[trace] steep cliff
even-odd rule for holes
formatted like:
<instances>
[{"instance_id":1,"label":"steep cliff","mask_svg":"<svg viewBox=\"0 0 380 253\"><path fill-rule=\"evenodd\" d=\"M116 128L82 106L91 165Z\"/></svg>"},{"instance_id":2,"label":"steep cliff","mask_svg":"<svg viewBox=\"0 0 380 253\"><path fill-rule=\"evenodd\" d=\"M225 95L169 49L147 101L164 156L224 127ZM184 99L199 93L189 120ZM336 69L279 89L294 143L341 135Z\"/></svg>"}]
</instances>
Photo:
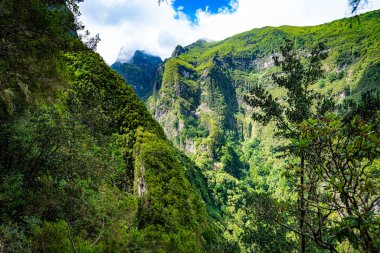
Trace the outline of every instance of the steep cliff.
<instances>
[{"instance_id":1,"label":"steep cliff","mask_svg":"<svg viewBox=\"0 0 380 253\"><path fill-rule=\"evenodd\" d=\"M318 42L326 43L330 55L324 63L325 77L313 86L317 92L333 94L341 100L345 97L359 98L363 91L378 89L380 55L378 38L380 33L380 11L374 11L355 18L348 18L321 25L310 27L296 27L286 26L255 29L218 42L208 42L201 40L183 48L178 45L171 58L164 63L160 88L147 101L148 108L164 129L175 145L194 158L198 165L204 168L209 168L231 170L223 159L223 154L229 138L236 143L245 143L258 138L267 143L267 148L271 146L270 127L262 128L250 118L253 108L248 107L243 100L244 95L248 94L253 86L258 84L270 89L274 96L280 98L285 96L282 90L272 84L271 74L277 71L274 67L272 58L279 50L285 39L294 40L301 55Z\"/></svg>"}]
</instances>

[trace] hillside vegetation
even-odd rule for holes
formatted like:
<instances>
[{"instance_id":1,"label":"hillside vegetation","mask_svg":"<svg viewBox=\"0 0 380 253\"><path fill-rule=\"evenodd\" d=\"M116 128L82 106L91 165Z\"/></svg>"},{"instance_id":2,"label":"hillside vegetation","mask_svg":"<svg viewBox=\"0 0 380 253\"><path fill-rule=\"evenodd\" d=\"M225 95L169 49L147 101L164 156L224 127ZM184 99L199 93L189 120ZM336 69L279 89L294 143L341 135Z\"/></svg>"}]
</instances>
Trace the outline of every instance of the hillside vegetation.
<instances>
[{"instance_id":1,"label":"hillside vegetation","mask_svg":"<svg viewBox=\"0 0 380 253\"><path fill-rule=\"evenodd\" d=\"M310 85L310 92L331 98L334 102L329 109L334 112L348 104L359 103L378 108L378 102L359 102L365 97L378 97L380 78L380 11L374 11L359 16L312 27L266 27L245 32L218 42L208 42L200 40L186 47L177 46L171 57L165 61L162 67L160 89L155 91L146 103L152 114L163 127L167 136L199 166L207 178L209 187L226 224L224 235L229 242L236 245L236 251L252 252L261 251L267 252L292 251L296 249L298 235L280 225L278 221L268 222L269 217L273 219L289 219L290 227L295 228L297 219L293 220L281 205L276 209L274 203L282 202L286 205L297 205L297 184L289 175L288 171L290 164L298 160L278 151L289 141L274 135L278 130L278 125L271 121L262 124L252 118L252 114L258 112L259 107L249 106L245 98L250 95L253 88L260 87L268 91L271 96L285 106L289 100L287 91L276 83L272 77L283 73L280 68L275 66L273 58L280 55L280 48L284 46L287 40L293 42L293 49L301 60L300 64L306 64L311 51L318 43L323 43L327 49L327 58L322 61L323 75ZM353 246L347 246L342 236L339 240L332 242L340 251L352 250ZM322 250L310 242L308 251ZM284 212L282 218L270 213L271 205L273 212ZM259 218L261 208L267 209L264 217ZM312 234L309 239L319 237ZM375 196L379 196L379 191L375 192Z\"/></svg>"},{"instance_id":2,"label":"hillside vegetation","mask_svg":"<svg viewBox=\"0 0 380 253\"><path fill-rule=\"evenodd\" d=\"M249 31L218 42L206 42L201 40L184 48L180 54L165 61L162 76L161 89L150 98L147 104L157 120L162 124L170 139L189 154L193 154L196 146L211 146L202 144L205 137L211 135L211 125L219 124L225 130L231 130L237 133L241 140L252 139L259 136L259 129L250 118L252 108L247 108L242 99L257 84L263 85L269 89L274 96L280 97L285 95L282 90L276 87L271 80L271 74L275 72L272 56L277 54L286 39L294 40L296 49L302 54L306 54L314 44L321 42L325 43L328 49L328 57L324 62L325 76L313 85L314 90L326 94L333 94L341 101L348 96L355 99L360 99L360 94L366 91L378 91L380 53L379 28L380 11L375 11L352 18L343 19L326 24L312 27L293 27L289 26L275 27L266 27ZM214 123L216 117L218 122Z\"/></svg>"},{"instance_id":3,"label":"hillside vegetation","mask_svg":"<svg viewBox=\"0 0 380 253\"><path fill-rule=\"evenodd\" d=\"M1 55L0 120L0 252L203 252L223 246L219 230L208 213L203 200L201 190L195 188L195 184L204 185L204 179L200 175L198 169L170 144L161 127L151 116L130 86L126 86L123 79L107 66L100 56L84 46L76 34L75 3L66 1L17 1L3 3L0 12L1 27L11 27L7 30L1 29Z\"/></svg>"},{"instance_id":4,"label":"hillside vegetation","mask_svg":"<svg viewBox=\"0 0 380 253\"><path fill-rule=\"evenodd\" d=\"M122 76L109 67L94 50L99 37L80 38L78 32L82 26L77 20L79 0L9 0L0 3L0 252L286 252L312 252L378 252L380 248L379 190L380 182L379 115L380 105L379 87L380 77L380 11L313 27L267 27L246 32L219 42L198 41L186 47L177 46L171 58L161 63L159 58L137 51L131 61L112 65Z\"/></svg>"}]
</instances>

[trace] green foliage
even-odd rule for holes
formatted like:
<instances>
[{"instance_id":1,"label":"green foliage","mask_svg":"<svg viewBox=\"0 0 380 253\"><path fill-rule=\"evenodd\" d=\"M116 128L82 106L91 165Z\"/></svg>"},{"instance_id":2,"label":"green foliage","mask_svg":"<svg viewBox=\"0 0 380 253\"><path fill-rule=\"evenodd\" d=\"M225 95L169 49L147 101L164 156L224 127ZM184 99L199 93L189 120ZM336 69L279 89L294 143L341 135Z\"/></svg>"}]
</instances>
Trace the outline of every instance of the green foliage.
<instances>
[{"instance_id":1,"label":"green foliage","mask_svg":"<svg viewBox=\"0 0 380 253\"><path fill-rule=\"evenodd\" d=\"M5 253L7 249L8 252L22 253L27 252L31 252L31 241L28 237L23 229L16 224L15 224L9 223L11 224L2 224L0 227L0 250Z\"/></svg>"},{"instance_id":2,"label":"green foliage","mask_svg":"<svg viewBox=\"0 0 380 253\"><path fill-rule=\"evenodd\" d=\"M314 27L295 27L287 26L256 29L237 35L219 42L208 42L200 40L184 48L182 53L165 61L161 87L149 100L148 106L157 119L163 126L170 139L180 148L189 153L205 165L213 161L220 162L217 156L206 156L202 151L213 153L219 152L212 147L205 147L207 136L200 137L197 133L205 127L210 135L211 125L208 117L218 118L222 123L221 128L236 131L238 136L246 138L252 134L259 135L259 125L252 131L248 121L248 114L239 115L240 119L236 120L239 110L247 108L242 98L254 87L261 87L268 91L274 100L278 99L281 106L286 103L285 90L271 80L272 74L278 74L278 69L274 68L272 58L280 49L286 39L294 41L294 53L301 58L314 47L316 43L323 42L329 49L329 55L325 61L323 67L327 72L327 80L315 80L308 85L310 92L319 84L321 94L328 94L336 97L342 94L345 87L350 86L350 96L358 98L363 91L377 89L376 83L378 70L377 64L378 60L379 44L377 38L380 33L378 25L379 11L360 15L360 25L356 19L345 19ZM178 119L185 120L195 115L199 116L199 125L189 131L178 126ZM193 152L194 145L202 152ZM366 80L361 80L364 74ZM188 87L197 87L195 90Z\"/></svg>"},{"instance_id":3,"label":"green foliage","mask_svg":"<svg viewBox=\"0 0 380 253\"><path fill-rule=\"evenodd\" d=\"M323 113L321 109L333 110L325 105L330 103L331 99L324 97L312 91L309 87L323 75L322 64L322 60L327 58L326 47L322 44L317 44L311 51L310 56L306 57L305 62L301 62L294 50L294 43L287 41L285 46L281 47L281 60L279 56L273 56L275 66L281 67L282 72L279 74L273 74L272 78L275 83L286 90L286 99L284 104L280 104L278 99L273 99L271 95L261 87L255 87L252 91L251 95L246 97L246 101L250 106L259 108L263 113L253 112L253 118L265 124L273 119L277 125L277 134L283 138L290 140L290 144L281 147L287 156L297 158L295 163L291 163L290 168L294 174L291 174L300 180L293 180L294 185L297 190L299 202L295 219L299 222L299 226L298 230L294 228L294 224L288 225L284 225L282 221L277 222L292 231L296 231L300 237L300 252L306 252L307 243L305 231L314 223L307 220L307 216L310 211L308 199L305 194L310 196L312 189L305 188L305 149L309 143L299 131L299 129L292 128L292 124L299 123L311 116L317 99L322 100L317 109L317 113ZM334 248L329 242L325 243L323 239L318 235L308 236L317 243L321 247L325 249L333 250ZM322 230L324 225L320 220L318 229ZM293 213L288 208L287 213Z\"/></svg>"},{"instance_id":4,"label":"green foliage","mask_svg":"<svg viewBox=\"0 0 380 253\"><path fill-rule=\"evenodd\" d=\"M53 107L45 107L35 113L39 116L28 115L8 129L10 147L3 147L8 155L1 158L13 161L14 166L5 165L7 169L2 171L2 213L2 217L5 221L11 217L29 216L44 217L51 219L64 219L73 223L72 232L76 236L80 230L82 234L101 234L101 239L97 246L106 240L108 246L117 239L122 240L120 230L114 235L115 228L121 228L125 222L132 222L136 208L133 197L110 185L117 184L123 173L124 164L122 158L117 153L116 146L111 145L113 138L94 138L86 128L73 120L68 113ZM41 232L40 239L45 240L44 233ZM55 247L62 242L51 242L58 243ZM49 251L54 252L54 248Z\"/></svg>"},{"instance_id":5,"label":"green foliage","mask_svg":"<svg viewBox=\"0 0 380 253\"><path fill-rule=\"evenodd\" d=\"M311 91L309 86L318 80L323 75L322 66L322 62L327 56L326 49L323 44L319 44L311 51L310 55L307 59L307 64L302 64L300 59L297 58L297 54L294 50L294 45L291 41L287 41L285 46L281 48L282 61L277 55L273 57L274 62L276 67L281 67L282 74L272 74L272 79L278 86L286 89L287 95L286 104L281 105L277 99L273 99L271 95L261 87L254 87L250 96L246 96L246 101L250 106L260 108L264 114L257 113L253 113L253 118L265 124L269 122L272 118L277 121L279 130L284 131L288 131L287 122L300 122L311 115L311 111L313 102L318 96Z\"/></svg>"},{"instance_id":6,"label":"green foliage","mask_svg":"<svg viewBox=\"0 0 380 253\"><path fill-rule=\"evenodd\" d=\"M283 210L276 209L277 204L275 199L270 194L263 192L256 192L248 196L249 216L249 221L242 237L242 241L247 244L251 251L266 252L294 252L296 247L294 237L289 234L287 229L276 224L276 216Z\"/></svg>"},{"instance_id":7,"label":"green foliage","mask_svg":"<svg viewBox=\"0 0 380 253\"><path fill-rule=\"evenodd\" d=\"M28 2L8 1L0 15L9 15L0 22L15 25L15 35L2 38L1 47L14 46L14 52L1 58L0 70L9 85L1 88L0 161L0 250L6 252L129 252L137 249L141 251L204 252L221 246L220 232L207 212L201 194L206 197L206 191L198 192L184 175L197 174L194 167L183 168L183 159L167 140L161 127L152 117L130 86L126 86L124 80L108 67L100 56L83 46L75 34L76 28L74 16L69 10L76 11L75 1L55 1L53 6L50 1L37 1ZM139 181L142 175L147 183L147 196L134 191L134 182ZM12 14L19 15L21 24L31 36L18 34L17 25L10 21ZM15 76L8 75L10 68L14 68ZM138 174L142 164L146 173ZM62 21L66 21L68 26L60 26ZM2 29L0 36L8 35ZM30 68L20 71L30 63ZM30 46L20 45L26 41ZM156 249L154 239L160 246ZM34 34L42 32L40 38ZM11 57L20 59L12 62ZM25 3L25 9L18 7ZM205 179L198 175L198 181ZM39 48L42 43L45 47Z\"/></svg>"},{"instance_id":8,"label":"green foliage","mask_svg":"<svg viewBox=\"0 0 380 253\"><path fill-rule=\"evenodd\" d=\"M329 82L331 83L337 80L339 80L343 78L344 73L342 72L336 73L333 72L329 73L326 77L328 81Z\"/></svg>"},{"instance_id":9,"label":"green foliage","mask_svg":"<svg viewBox=\"0 0 380 253\"><path fill-rule=\"evenodd\" d=\"M286 112L296 122L300 122L298 113L305 113L302 120L314 112L306 102L286 100L281 87L289 88L270 61L271 56L282 46L284 38L293 39L297 53L309 51L316 41L324 40L332 52L323 65L331 73L320 87L322 93L331 88L336 95L350 86L350 95L357 96L364 91L378 89L378 11L361 16L361 25L345 20L314 27L267 27L250 31L219 42L209 43L201 40L185 48L178 47L172 58L166 61L163 67L162 78L148 104L171 138L181 147L193 147L193 159L201 169L174 148L166 138L164 132L129 86L103 62L100 56L85 47L77 37L77 1L13 0L3 2L0 11L0 175L0 251L9 252L268 252L295 251L296 235L276 223L294 226L296 221L291 214L296 206L292 183L280 177L282 164L297 164L296 159L281 161L274 156L276 143L271 138L273 126L262 128L248 117L253 111L242 102L243 95L254 87L271 90L263 96L279 100L278 111L282 111L284 104L293 107L306 107L296 111L291 109ZM367 160L372 162L361 176L360 192L374 196L378 187L377 124L371 117L378 108L375 97L363 95L365 106L347 100L340 109L346 113L343 120L330 118L323 122L340 122L322 126L314 121L298 130L312 129L317 135L292 143L306 147L322 136L325 130L339 152L335 155L340 158L345 150L338 141L347 139L347 150L356 154L349 170L356 171ZM360 213L363 209L352 207L354 214L340 217L333 214L326 229L337 234L334 246L352 250L352 245L363 250L378 244L378 218L375 212ZM156 67L144 70L144 55L139 55L133 64L141 66L124 69L136 75L134 79L157 77L143 76L148 72L154 72ZM336 179L330 186L336 192L345 191L352 200L358 197L340 183L350 176L333 170ZM305 67L301 76L292 76L297 85L310 74ZM322 145L325 156L321 163L331 165L329 151ZM369 233L373 243L363 243L364 230ZM323 207L332 203L333 198L327 192ZM302 65L302 60L288 66L293 70ZM309 61L313 70L319 70L318 62ZM318 80L312 78L307 82L311 89ZM278 77L277 82L269 81L272 73ZM332 103L325 103L323 111L327 111ZM309 149L310 159L316 150ZM308 90L298 85L296 90ZM366 148L364 154L358 147ZM311 246L310 253L317 250Z\"/></svg>"},{"instance_id":10,"label":"green foliage","mask_svg":"<svg viewBox=\"0 0 380 253\"><path fill-rule=\"evenodd\" d=\"M9 115L13 115L23 110L26 104L29 104L36 99L35 95L46 90L53 92L52 86L60 86L60 77L57 71L56 57L62 49L71 49L84 47L75 37L77 27L74 16L65 6L65 1L52 1L38 0L28 1L24 0L16 1L13 0L9 1L3 1L0 12L0 52L0 70L2 74L0 78L2 85L0 89L0 119L5 120ZM70 1L73 5L75 1ZM47 93L43 96L49 96Z\"/></svg>"},{"instance_id":11,"label":"green foliage","mask_svg":"<svg viewBox=\"0 0 380 253\"><path fill-rule=\"evenodd\" d=\"M345 99L341 105L339 105L339 110L340 114L344 116L344 121L347 123L351 121L355 116L359 116L361 118L365 121L372 120L374 116L380 109L380 92L368 91L361 94L361 101L357 102L352 99Z\"/></svg>"},{"instance_id":12,"label":"green foliage","mask_svg":"<svg viewBox=\"0 0 380 253\"><path fill-rule=\"evenodd\" d=\"M73 250L70 242L68 225L62 221L55 223L50 223L48 222L44 223L42 227L37 227L34 232L34 243L35 243L34 247L36 251L49 252L72 252Z\"/></svg>"},{"instance_id":13,"label":"green foliage","mask_svg":"<svg viewBox=\"0 0 380 253\"><path fill-rule=\"evenodd\" d=\"M359 100L362 93L367 91L374 92L378 89L379 35L379 10L362 15L358 18L343 19L322 25L310 27L266 27L239 34L218 42L208 42L200 40L184 48L180 47L163 65L162 81L160 87L148 101L148 106L175 145L191 157L207 176L210 188L214 189L213 177L232 175L247 183L244 194L239 194L237 190L223 190L223 185L211 191L211 197L218 201L222 193L246 202L249 190L263 195L257 198L266 198L277 208L286 202L289 203L276 211L286 213L281 221L292 228L297 228L297 195L302 187L299 187L299 173L288 175L284 168L291 164L296 165L293 172L300 171L300 160L293 156L300 154L300 150L286 140L280 140L273 136L280 126L285 137L298 137L299 129L286 130L290 122L300 122L317 113L321 117L326 112L336 110L335 105L347 97L352 101ZM281 248L292 251L296 245L296 233L279 226L275 221L263 220L263 216L258 217L260 206L251 205L252 212L249 216L244 207L240 213L234 211L232 201L229 208L218 205L212 211L222 213L225 224L219 224L226 229L225 238L230 244L231 251L281 251ZM286 45L286 39L292 41L294 45L291 55L294 60L286 62L279 58L277 63L271 59ZM257 96L256 105L268 107L268 111L274 118L260 112L258 108L250 108L243 99L253 88ZM324 251L307 239L308 243L307 250L311 252ZM352 245L346 240L333 246L352 250ZM284 157L277 147L287 145L290 156ZM262 116L262 125L250 118L252 113ZM321 41L330 50L322 51L315 47ZM277 126L268 121L277 117L282 119ZM244 242L243 229L248 234ZM326 78L322 74L322 69L326 71ZM308 144L302 139L302 147ZM261 234L271 234L267 238ZM279 244L276 238L284 244Z\"/></svg>"},{"instance_id":14,"label":"green foliage","mask_svg":"<svg viewBox=\"0 0 380 253\"><path fill-rule=\"evenodd\" d=\"M211 109L215 111L216 114L222 118L223 122L223 129L234 130L235 125L234 114L237 112L238 108L236 92L231 81L230 73L222 68L219 67L218 64L214 64L209 70L209 78L206 82L206 89L207 95L205 101ZM212 60L216 63L219 61L218 56L214 56L216 57Z\"/></svg>"},{"instance_id":15,"label":"green foliage","mask_svg":"<svg viewBox=\"0 0 380 253\"><path fill-rule=\"evenodd\" d=\"M191 191L191 186L185 177L183 169L177 161L174 150L163 140L158 138L157 135L139 129L136 135L137 137L134 149L135 165L135 194L140 197L139 202L139 224L138 222L139 235L135 240L150 239L143 244L148 248L166 252L200 252L203 244L211 249L217 238L203 238L203 233L209 229L207 223L205 209L203 204L197 196ZM204 241L208 239L212 241Z\"/></svg>"},{"instance_id":16,"label":"green foliage","mask_svg":"<svg viewBox=\"0 0 380 253\"><path fill-rule=\"evenodd\" d=\"M190 137L190 138L205 137L208 135L208 131L206 128L199 124L199 122L195 119L190 117L186 119L185 118L186 130L181 133L183 136L183 138Z\"/></svg>"},{"instance_id":17,"label":"green foliage","mask_svg":"<svg viewBox=\"0 0 380 253\"><path fill-rule=\"evenodd\" d=\"M380 63L374 63L369 66L366 69L358 84L355 88L351 89L354 93L359 94L369 92L379 92L379 88L380 76L378 69L380 67Z\"/></svg>"},{"instance_id":18,"label":"green foliage","mask_svg":"<svg viewBox=\"0 0 380 253\"><path fill-rule=\"evenodd\" d=\"M111 120L103 120L110 124L103 127L112 129L109 130L115 130L121 133L127 133L136 129L140 126L156 131L163 137L163 133L159 125L153 121L150 115L133 91L131 87L124 85L124 81L104 63L99 55L86 52L80 52L72 54L66 54L64 59L68 66L68 78L70 78L70 85L71 89L67 91L67 102L73 111L79 110L85 117L89 114L84 120L89 123L91 128L97 129L97 125L91 125L91 121L97 120L95 113L100 111L104 115L111 118Z\"/></svg>"},{"instance_id":19,"label":"green foliage","mask_svg":"<svg viewBox=\"0 0 380 253\"><path fill-rule=\"evenodd\" d=\"M238 178L241 178L244 174L244 170L247 166L242 162L239 155L240 151L237 146L233 139L234 137L234 133L230 131L227 131L225 138L225 144L221 149L221 156L220 160L223 165L223 170L232 175Z\"/></svg>"},{"instance_id":20,"label":"green foliage","mask_svg":"<svg viewBox=\"0 0 380 253\"><path fill-rule=\"evenodd\" d=\"M316 199L308 197L310 201L320 214L323 209L330 211L324 214L328 222L333 222L335 226L332 231L323 231L330 241L334 238L339 241L349 240L354 247L369 252L377 252L379 248L379 238L377 232L379 228L378 215L375 210L379 194L379 163L378 159L380 154L378 149L379 143L379 131L378 122L380 117L377 111L370 119L365 121L357 116L347 123L343 123L340 117L330 114L318 120L311 119L300 126L303 136L307 143L307 161L310 167L310 178L318 178L309 182L321 197Z\"/></svg>"}]
</instances>

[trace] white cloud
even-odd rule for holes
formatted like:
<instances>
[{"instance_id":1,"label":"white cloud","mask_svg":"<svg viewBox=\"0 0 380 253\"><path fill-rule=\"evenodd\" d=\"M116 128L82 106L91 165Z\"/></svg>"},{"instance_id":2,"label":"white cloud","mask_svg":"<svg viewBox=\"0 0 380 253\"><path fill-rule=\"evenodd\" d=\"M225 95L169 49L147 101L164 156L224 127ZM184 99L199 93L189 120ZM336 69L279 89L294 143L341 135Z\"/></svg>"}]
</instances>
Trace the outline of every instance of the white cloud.
<instances>
[{"instance_id":1,"label":"white cloud","mask_svg":"<svg viewBox=\"0 0 380 253\"><path fill-rule=\"evenodd\" d=\"M176 10L171 6L172 0L158 6L157 0L86 0L80 6L82 14L81 19L85 26L94 34L99 33L102 41L98 44L98 51L109 64L115 61L122 47L126 52L133 50L144 50L164 58L168 57L177 44L187 45L201 38L206 38L214 40L220 40L238 33L259 27L268 26L293 25L299 26L316 25L349 16L348 0L237 0L232 0L231 4L237 9L232 13L222 9L220 13L213 15L205 11L197 11L198 24L192 24L186 17L181 8ZM369 3L364 11L378 9L380 8L380 0Z\"/></svg>"}]
</instances>

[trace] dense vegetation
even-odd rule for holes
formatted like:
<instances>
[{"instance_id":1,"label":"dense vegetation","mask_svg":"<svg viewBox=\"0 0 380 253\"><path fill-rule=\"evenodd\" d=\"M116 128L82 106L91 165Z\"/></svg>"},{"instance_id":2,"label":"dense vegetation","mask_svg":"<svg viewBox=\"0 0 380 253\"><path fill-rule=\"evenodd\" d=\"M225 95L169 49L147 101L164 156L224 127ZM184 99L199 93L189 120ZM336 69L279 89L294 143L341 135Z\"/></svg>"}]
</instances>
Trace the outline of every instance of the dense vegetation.
<instances>
[{"instance_id":1,"label":"dense vegetation","mask_svg":"<svg viewBox=\"0 0 380 253\"><path fill-rule=\"evenodd\" d=\"M270 252L295 251L301 248L301 252L346 251L362 250L376 252L380 246L376 232L379 228L377 207L379 194L378 167L378 130L375 126L378 119L376 112L378 108L380 47L379 10L354 17L312 27L266 27L246 32L218 42L208 42L200 40L186 47L177 46L171 58L165 61L162 69L160 90L154 92L147 102L148 107L175 145L184 151L202 170L218 209L224 220L224 239L236 247L232 251L253 252ZM368 147L352 144L357 141L368 143ZM354 150L341 150L348 145L355 146ZM364 112L373 110L370 117ZM327 147L317 153L318 147ZM356 124L363 130L352 128ZM326 139L319 139L317 132ZM323 166L330 169L320 171ZM342 136L337 140L333 135ZM347 211L356 208L356 212Z\"/></svg>"},{"instance_id":2,"label":"dense vegetation","mask_svg":"<svg viewBox=\"0 0 380 253\"><path fill-rule=\"evenodd\" d=\"M76 20L78 0L9 0L0 3L0 252L297 252L380 252L379 192L380 186L379 113L380 11L313 27L267 27L240 34L219 42L198 41L186 47L177 46L172 56L159 66L160 59L137 52L129 63L114 65L132 85L125 85L125 80L104 63L101 57L93 52L99 37L87 37L84 44L76 32L83 26ZM147 109L138 97L146 99ZM362 1L351 1L354 7Z\"/></svg>"},{"instance_id":3,"label":"dense vegetation","mask_svg":"<svg viewBox=\"0 0 380 253\"><path fill-rule=\"evenodd\" d=\"M182 155L168 142L160 125L154 120L130 86L126 86L123 79L107 66L101 57L83 45L76 34L75 2L37 0L33 1L16 1L4 2L1 9L1 26L9 27L10 31L1 29L1 61L0 188L0 252L204 252L224 245L219 236L220 232L206 209L212 202L205 204L202 195L207 199L207 192L196 189L195 185L205 185L204 179L195 166Z\"/></svg>"}]
</instances>

